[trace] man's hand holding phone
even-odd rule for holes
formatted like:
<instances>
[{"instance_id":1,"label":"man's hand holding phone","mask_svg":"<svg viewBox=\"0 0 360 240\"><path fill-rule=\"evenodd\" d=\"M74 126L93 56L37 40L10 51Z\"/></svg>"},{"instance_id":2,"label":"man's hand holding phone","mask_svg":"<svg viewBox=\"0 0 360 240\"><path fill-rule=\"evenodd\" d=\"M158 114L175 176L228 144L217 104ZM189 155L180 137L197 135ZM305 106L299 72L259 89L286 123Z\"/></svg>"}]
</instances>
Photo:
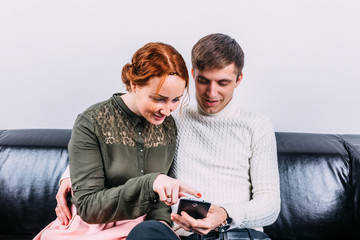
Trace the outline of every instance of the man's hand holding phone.
<instances>
[{"instance_id":1,"label":"man's hand holding phone","mask_svg":"<svg viewBox=\"0 0 360 240\"><path fill-rule=\"evenodd\" d=\"M171 214L171 219L176 223L182 228L187 231L191 231L195 233L203 235L208 233L226 221L227 217L227 213L226 213L225 209L213 204L211 204L210 208L205 218L200 219L196 219L192 217L187 213L184 211L181 212L181 215L174 213Z\"/></svg>"}]
</instances>

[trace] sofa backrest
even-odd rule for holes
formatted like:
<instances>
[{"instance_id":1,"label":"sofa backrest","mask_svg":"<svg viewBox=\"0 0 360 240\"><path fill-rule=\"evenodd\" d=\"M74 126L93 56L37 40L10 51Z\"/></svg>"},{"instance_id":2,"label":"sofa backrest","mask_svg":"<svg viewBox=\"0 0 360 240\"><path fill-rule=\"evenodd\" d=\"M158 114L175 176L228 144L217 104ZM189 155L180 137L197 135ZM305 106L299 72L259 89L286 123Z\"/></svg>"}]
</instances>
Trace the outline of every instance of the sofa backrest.
<instances>
[{"instance_id":1,"label":"sofa backrest","mask_svg":"<svg viewBox=\"0 0 360 240\"><path fill-rule=\"evenodd\" d=\"M36 234L50 222L56 218L55 211L56 201L55 196L58 189L58 182L68 163L68 157L67 146L72 130L30 129L25 130L0 130L0 236L6 236L23 235L32 237Z\"/></svg>"},{"instance_id":2,"label":"sofa backrest","mask_svg":"<svg viewBox=\"0 0 360 240\"><path fill-rule=\"evenodd\" d=\"M360 135L342 135L295 133L276 133L281 192L281 210L277 221L264 229L272 239L355 239L360 222L355 220L359 215L359 181L359 177Z\"/></svg>"}]
</instances>

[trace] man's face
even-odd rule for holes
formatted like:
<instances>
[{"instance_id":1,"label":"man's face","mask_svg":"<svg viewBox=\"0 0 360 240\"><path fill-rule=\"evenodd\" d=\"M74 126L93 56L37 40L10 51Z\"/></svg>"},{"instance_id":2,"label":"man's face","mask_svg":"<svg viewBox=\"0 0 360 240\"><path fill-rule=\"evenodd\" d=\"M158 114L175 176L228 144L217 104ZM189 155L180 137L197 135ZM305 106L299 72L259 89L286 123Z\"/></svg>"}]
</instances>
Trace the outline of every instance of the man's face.
<instances>
[{"instance_id":1,"label":"man's face","mask_svg":"<svg viewBox=\"0 0 360 240\"><path fill-rule=\"evenodd\" d=\"M203 71L200 71L196 69L192 69L192 75L195 81L196 95L196 99L198 103L205 112L210 113L216 113L222 110L229 102L232 98L234 90L239 84L242 78L242 73L238 78L236 73L234 64L231 64L221 69L207 69Z\"/></svg>"}]
</instances>

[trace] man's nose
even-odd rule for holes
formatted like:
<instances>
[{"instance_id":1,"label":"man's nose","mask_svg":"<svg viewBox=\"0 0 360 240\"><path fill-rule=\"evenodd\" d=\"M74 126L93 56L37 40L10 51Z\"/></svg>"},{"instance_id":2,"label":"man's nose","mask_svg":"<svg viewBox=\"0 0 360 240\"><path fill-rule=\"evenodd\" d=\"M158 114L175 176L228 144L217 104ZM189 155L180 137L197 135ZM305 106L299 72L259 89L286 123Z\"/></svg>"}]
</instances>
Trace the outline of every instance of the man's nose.
<instances>
[{"instance_id":1,"label":"man's nose","mask_svg":"<svg viewBox=\"0 0 360 240\"><path fill-rule=\"evenodd\" d=\"M217 93L217 89L216 84L215 82L212 82L208 85L207 90L207 94L209 98L213 98L215 97Z\"/></svg>"}]
</instances>

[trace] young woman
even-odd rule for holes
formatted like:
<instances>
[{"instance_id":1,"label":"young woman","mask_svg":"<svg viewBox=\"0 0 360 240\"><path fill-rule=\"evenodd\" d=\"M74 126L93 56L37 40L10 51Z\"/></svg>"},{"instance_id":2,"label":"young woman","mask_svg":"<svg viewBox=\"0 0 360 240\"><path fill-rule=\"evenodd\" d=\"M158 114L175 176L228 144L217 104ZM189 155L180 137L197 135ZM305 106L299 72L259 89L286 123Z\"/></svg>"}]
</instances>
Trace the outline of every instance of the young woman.
<instances>
[{"instance_id":1,"label":"young woman","mask_svg":"<svg viewBox=\"0 0 360 240\"><path fill-rule=\"evenodd\" d=\"M69 144L69 161L73 195L71 219L64 226L59 217L38 234L34 239L59 239L63 240L72 239L124 239L135 225L144 220L158 220L170 226L170 205L174 204L185 193L199 195L197 191L179 181L166 176L173 159L177 132L174 120L169 114L179 106L180 100L189 84L188 70L182 57L172 46L162 43L149 43L138 50L134 55L131 62L123 67L122 78L128 92L124 94L115 94L108 100L91 106L77 117Z\"/></svg>"}]
</instances>

